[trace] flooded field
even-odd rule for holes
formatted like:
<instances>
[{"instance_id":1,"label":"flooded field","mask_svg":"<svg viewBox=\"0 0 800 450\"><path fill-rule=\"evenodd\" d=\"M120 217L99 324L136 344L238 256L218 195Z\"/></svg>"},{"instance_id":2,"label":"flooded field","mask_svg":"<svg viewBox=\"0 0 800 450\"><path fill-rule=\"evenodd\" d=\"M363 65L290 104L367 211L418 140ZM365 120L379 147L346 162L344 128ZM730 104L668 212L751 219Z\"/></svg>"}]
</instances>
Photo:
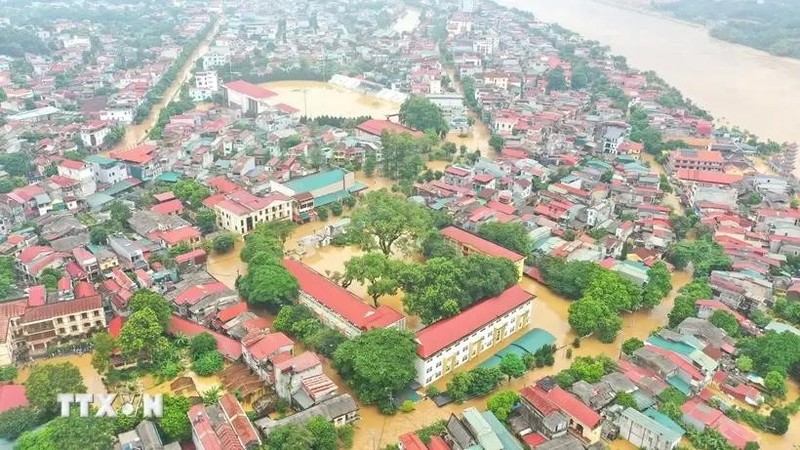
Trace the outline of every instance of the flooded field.
<instances>
[{"instance_id":1,"label":"flooded field","mask_svg":"<svg viewBox=\"0 0 800 450\"><path fill-rule=\"evenodd\" d=\"M399 17L397 21L393 24L392 29L399 33L409 33L416 29L420 22L421 10L417 8L408 7L405 11L403 15Z\"/></svg>"},{"instance_id":2,"label":"flooded field","mask_svg":"<svg viewBox=\"0 0 800 450\"><path fill-rule=\"evenodd\" d=\"M385 119L387 115L393 115L399 112L400 104L364 94L360 92L320 81L290 80L264 83L259 85L278 94L276 98L278 102L285 103L300 110L301 114L312 118L325 115L349 117L370 116L377 119Z\"/></svg>"}]
</instances>

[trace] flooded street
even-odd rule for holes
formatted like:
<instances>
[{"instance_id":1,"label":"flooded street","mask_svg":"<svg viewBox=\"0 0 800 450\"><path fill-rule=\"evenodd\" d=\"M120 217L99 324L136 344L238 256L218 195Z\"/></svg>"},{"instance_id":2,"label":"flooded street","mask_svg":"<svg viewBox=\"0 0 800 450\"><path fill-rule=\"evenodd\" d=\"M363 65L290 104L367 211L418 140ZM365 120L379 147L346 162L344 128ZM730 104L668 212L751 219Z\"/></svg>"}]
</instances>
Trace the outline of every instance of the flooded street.
<instances>
[{"instance_id":1,"label":"flooded street","mask_svg":"<svg viewBox=\"0 0 800 450\"><path fill-rule=\"evenodd\" d=\"M700 106L708 110L719 120L735 124L760 136L778 141L800 141L800 130L797 126L797 120L800 116L800 61L771 55L761 51L712 38L705 28L660 16L590 0L499 0L500 4L530 11L540 20L557 23L566 28L611 47L612 52L626 57L631 66L643 70L653 70Z\"/></svg>"},{"instance_id":2,"label":"flooded street","mask_svg":"<svg viewBox=\"0 0 800 450\"><path fill-rule=\"evenodd\" d=\"M262 87L278 94L276 98L278 102L285 103L300 110L301 114L309 117L330 116L350 117L369 116L378 119L384 119L389 115L397 114L399 112L400 104L332 84L327 82L300 80L289 80L258 84Z\"/></svg>"},{"instance_id":3,"label":"flooded street","mask_svg":"<svg viewBox=\"0 0 800 450\"><path fill-rule=\"evenodd\" d=\"M126 132L124 138L115 146L114 150L135 146L143 142L146 138L149 131L153 126L158 118L160 111L180 93L181 86L191 78L193 68L197 60L206 53L211 43L215 38L219 30L220 21L218 20L213 29L209 34L207 38L200 43L181 68L175 80L167 89L159 102L154 105L146 119L139 124L133 124L126 127Z\"/></svg>"},{"instance_id":4,"label":"flooded street","mask_svg":"<svg viewBox=\"0 0 800 450\"><path fill-rule=\"evenodd\" d=\"M663 197L662 204L671 208L677 214L681 215L685 213L685 208L679 197L674 193L665 193ZM668 175L663 166L656 160L655 156L644 152L641 155L643 161L649 164L652 169L660 175Z\"/></svg>"}]
</instances>

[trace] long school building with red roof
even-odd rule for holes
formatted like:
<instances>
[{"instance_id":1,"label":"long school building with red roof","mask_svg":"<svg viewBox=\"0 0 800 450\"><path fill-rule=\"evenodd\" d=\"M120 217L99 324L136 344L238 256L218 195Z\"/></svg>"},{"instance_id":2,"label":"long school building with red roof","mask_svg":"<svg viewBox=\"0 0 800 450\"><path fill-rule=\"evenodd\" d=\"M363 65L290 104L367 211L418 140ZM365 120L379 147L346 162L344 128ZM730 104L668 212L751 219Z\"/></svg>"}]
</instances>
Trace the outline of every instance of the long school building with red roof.
<instances>
[{"instance_id":1,"label":"long school building with red roof","mask_svg":"<svg viewBox=\"0 0 800 450\"><path fill-rule=\"evenodd\" d=\"M405 328L405 316L391 308L384 305L374 308L346 289L334 283L308 266L296 260L286 259L283 263L286 268L298 281L300 293L298 299L299 303L306 306L314 312L323 323L340 331L348 337L356 336L365 331L376 328Z\"/></svg>"},{"instance_id":2,"label":"long school building with red roof","mask_svg":"<svg viewBox=\"0 0 800 450\"><path fill-rule=\"evenodd\" d=\"M485 300L474 305L455 316L435 323L419 331L416 336L418 346L415 364L417 371L417 381L425 387L486 351L529 324L531 319L534 296L515 284L496 297Z\"/></svg>"},{"instance_id":3,"label":"long school building with red roof","mask_svg":"<svg viewBox=\"0 0 800 450\"><path fill-rule=\"evenodd\" d=\"M506 248L460 228L453 226L448 226L440 231L446 240L456 245L459 251L465 256L472 253L476 253L488 256L508 259L514 263L518 270L520 277L523 273L525 256Z\"/></svg>"}]
</instances>

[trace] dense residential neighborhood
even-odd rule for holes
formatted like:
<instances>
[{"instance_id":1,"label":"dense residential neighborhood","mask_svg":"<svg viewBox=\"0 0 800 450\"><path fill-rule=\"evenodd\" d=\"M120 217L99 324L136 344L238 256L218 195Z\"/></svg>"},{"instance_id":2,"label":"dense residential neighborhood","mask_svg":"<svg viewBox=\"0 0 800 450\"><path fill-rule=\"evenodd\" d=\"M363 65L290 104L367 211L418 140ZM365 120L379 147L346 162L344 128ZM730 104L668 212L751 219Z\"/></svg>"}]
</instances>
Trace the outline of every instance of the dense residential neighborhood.
<instances>
[{"instance_id":1,"label":"dense residential neighborhood","mask_svg":"<svg viewBox=\"0 0 800 450\"><path fill-rule=\"evenodd\" d=\"M607 48L520 11L477 0L382 2L336 0L322 3L156 2L21 7L16 1L1 5L0 52L0 410L0 444L23 449L84 448L89 434L94 448L299 449L502 449L571 450L612 448L738 450L790 448L800 437L790 424L800 407L800 201L794 167L797 144L778 144L721 124L653 73L637 71ZM83 418L63 411L55 396L63 392L163 394L164 417L127 416Z\"/></svg>"}]
</instances>

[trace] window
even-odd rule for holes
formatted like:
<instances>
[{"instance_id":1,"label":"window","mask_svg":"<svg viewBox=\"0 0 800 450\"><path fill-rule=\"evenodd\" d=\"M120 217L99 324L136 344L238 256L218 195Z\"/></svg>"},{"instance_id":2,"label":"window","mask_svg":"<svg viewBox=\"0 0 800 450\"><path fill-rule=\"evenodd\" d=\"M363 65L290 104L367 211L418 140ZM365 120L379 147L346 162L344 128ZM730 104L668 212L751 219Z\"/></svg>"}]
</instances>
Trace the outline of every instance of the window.
<instances>
[{"instance_id":1,"label":"window","mask_svg":"<svg viewBox=\"0 0 800 450\"><path fill-rule=\"evenodd\" d=\"M69 321L74 322L76 319L75 315L70 315L69 317Z\"/></svg>"},{"instance_id":2,"label":"window","mask_svg":"<svg viewBox=\"0 0 800 450\"><path fill-rule=\"evenodd\" d=\"M85 313L85 312L81 314L81 319L87 319L88 317L88 313Z\"/></svg>"},{"instance_id":3,"label":"window","mask_svg":"<svg viewBox=\"0 0 800 450\"><path fill-rule=\"evenodd\" d=\"M71 326L71 331L75 332L78 331L78 327L76 325L72 325L74 326Z\"/></svg>"},{"instance_id":4,"label":"window","mask_svg":"<svg viewBox=\"0 0 800 450\"><path fill-rule=\"evenodd\" d=\"M94 317L99 317L100 315L100 314L99 310L95 310L94 313Z\"/></svg>"}]
</instances>

